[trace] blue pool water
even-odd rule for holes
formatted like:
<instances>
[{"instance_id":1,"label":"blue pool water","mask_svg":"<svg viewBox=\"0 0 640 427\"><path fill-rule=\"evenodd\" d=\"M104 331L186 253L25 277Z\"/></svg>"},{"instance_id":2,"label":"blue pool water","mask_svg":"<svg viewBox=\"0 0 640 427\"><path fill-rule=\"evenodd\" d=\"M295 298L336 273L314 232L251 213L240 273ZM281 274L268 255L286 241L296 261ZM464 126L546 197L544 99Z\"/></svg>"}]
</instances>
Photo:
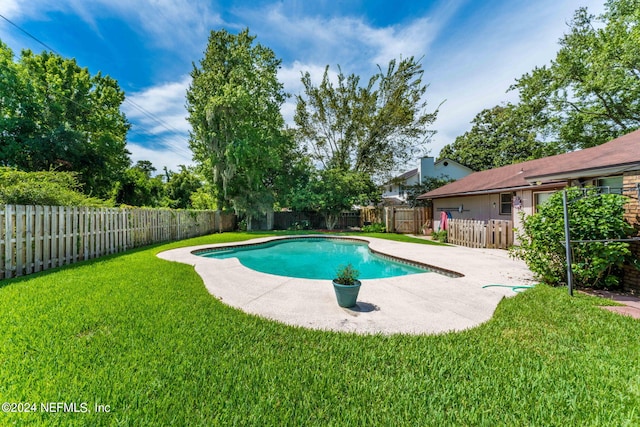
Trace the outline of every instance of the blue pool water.
<instances>
[{"instance_id":1,"label":"blue pool water","mask_svg":"<svg viewBox=\"0 0 640 427\"><path fill-rule=\"evenodd\" d=\"M254 270L271 274L292 277L312 279L323 279L330 280L336 277L336 271L340 267L351 263L360 273L359 279L366 279L383 278L428 272L428 269L403 263L372 253L369 249L367 243L353 241L327 238L317 238L282 240L256 245L251 245L211 250L198 253L198 255L217 259L236 258L245 266Z\"/></svg>"}]
</instances>

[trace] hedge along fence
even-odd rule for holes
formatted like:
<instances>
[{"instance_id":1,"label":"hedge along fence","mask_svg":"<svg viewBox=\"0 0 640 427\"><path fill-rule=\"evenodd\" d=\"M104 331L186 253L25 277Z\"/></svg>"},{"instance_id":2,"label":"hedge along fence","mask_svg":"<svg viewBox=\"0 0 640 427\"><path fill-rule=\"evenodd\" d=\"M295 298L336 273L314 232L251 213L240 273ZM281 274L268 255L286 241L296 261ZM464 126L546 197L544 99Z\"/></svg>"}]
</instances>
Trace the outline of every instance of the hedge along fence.
<instances>
[{"instance_id":1,"label":"hedge along fence","mask_svg":"<svg viewBox=\"0 0 640 427\"><path fill-rule=\"evenodd\" d=\"M24 275L68 264L159 242L178 240L208 234L213 232L232 231L235 227L235 215L211 211L126 208L105 208L42 206L0 205L0 279Z\"/></svg>"}]
</instances>

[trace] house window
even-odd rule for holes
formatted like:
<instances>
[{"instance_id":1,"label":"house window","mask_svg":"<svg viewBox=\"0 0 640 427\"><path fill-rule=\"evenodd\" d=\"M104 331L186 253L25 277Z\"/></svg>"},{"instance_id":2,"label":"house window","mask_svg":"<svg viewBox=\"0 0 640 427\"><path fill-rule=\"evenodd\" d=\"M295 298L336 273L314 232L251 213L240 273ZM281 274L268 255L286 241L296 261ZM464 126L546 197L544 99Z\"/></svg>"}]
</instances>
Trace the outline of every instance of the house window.
<instances>
[{"instance_id":1,"label":"house window","mask_svg":"<svg viewBox=\"0 0 640 427\"><path fill-rule=\"evenodd\" d=\"M511 215L512 211L512 194L510 193L501 193L500 196L500 214L503 215Z\"/></svg>"},{"instance_id":2,"label":"house window","mask_svg":"<svg viewBox=\"0 0 640 427\"><path fill-rule=\"evenodd\" d=\"M609 193L622 194L623 182L623 176L613 176L609 177L601 178L596 180L596 186L600 187L600 191L604 193Z\"/></svg>"},{"instance_id":3,"label":"house window","mask_svg":"<svg viewBox=\"0 0 640 427\"><path fill-rule=\"evenodd\" d=\"M554 193L555 192L538 192L534 193L534 212L537 213L538 211L538 206L541 205L547 201Z\"/></svg>"}]
</instances>

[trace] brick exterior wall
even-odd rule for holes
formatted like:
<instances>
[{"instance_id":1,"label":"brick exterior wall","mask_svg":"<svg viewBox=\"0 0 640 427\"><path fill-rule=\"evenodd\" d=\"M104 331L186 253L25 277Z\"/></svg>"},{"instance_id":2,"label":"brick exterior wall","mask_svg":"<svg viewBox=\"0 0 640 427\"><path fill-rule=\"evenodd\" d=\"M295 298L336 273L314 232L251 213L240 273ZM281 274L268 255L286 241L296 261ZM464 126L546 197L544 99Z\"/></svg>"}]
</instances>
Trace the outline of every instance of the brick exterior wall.
<instances>
[{"instance_id":1,"label":"brick exterior wall","mask_svg":"<svg viewBox=\"0 0 640 427\"><path fill-rule=\"evenodd\" d=\"M640 236L640 203L638 199L638 193L636 186L640 181L640 170L625 172L623 178L623 182L624 194L631 198L625 207L625 219L633 225L638 231L637 235ZM624 269L624 285L625 289L640 295L640 271L633 266L627 265ZM631 250L636 258L640 258L640 242L631 242Z\"/></svg>"}]
</instances>

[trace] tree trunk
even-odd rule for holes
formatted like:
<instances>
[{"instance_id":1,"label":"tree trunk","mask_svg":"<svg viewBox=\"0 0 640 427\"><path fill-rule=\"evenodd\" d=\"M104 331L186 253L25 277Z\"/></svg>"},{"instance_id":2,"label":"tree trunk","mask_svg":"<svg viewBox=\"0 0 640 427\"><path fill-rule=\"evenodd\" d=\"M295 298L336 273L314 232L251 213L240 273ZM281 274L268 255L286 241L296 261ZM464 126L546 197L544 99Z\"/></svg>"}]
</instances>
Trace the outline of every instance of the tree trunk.
<instances>
[{"instance_id":1,"label":"tree trunk","mask_svg":"<svg viewBox=\"0 0 640 427\"><path fill-rule=\"evenodd\" d=\"M325 220L326 226L328 230L333 230L338 222L339 214L326 214L325 216Z\"/></svg>"}]
</instances>

